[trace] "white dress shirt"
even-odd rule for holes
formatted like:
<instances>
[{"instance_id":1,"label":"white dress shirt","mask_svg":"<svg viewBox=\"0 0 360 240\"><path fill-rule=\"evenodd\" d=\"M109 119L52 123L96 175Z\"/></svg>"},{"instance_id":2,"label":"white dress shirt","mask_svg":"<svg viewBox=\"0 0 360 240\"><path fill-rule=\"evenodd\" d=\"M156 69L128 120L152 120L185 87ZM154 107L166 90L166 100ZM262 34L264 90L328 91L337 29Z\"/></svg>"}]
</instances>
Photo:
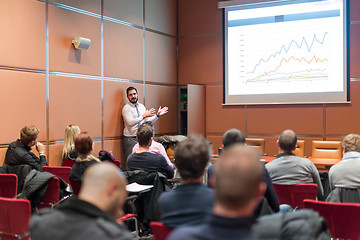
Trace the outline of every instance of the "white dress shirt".
<instances>
[{"instance_id":1,"label":"white dress shirt","mask_svg":"<svg viewBox=\"0 0 360 240\"><path fill-rule=\"evenodd\" d=\"M158 118L157 115L143 119L142 115L146 112L146 109L144 105L140 103L134 104L129 102L124 106L122 110L122 114L124 122L124 130L123 135L127 137L135 137L139 126L146 121L150 121L153 125ZM137 111L136 104L138 108L138 110Z\"/></svg>"}]
</instances>

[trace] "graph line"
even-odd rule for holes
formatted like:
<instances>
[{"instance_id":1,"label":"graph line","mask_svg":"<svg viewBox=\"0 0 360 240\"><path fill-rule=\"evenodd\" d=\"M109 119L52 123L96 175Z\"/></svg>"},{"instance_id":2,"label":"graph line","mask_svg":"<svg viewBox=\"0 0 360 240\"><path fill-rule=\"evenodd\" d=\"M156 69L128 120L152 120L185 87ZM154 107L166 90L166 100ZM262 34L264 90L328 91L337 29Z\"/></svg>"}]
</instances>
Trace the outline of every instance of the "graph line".
<instances>
[{"instance_id":1,"label":"graph line","mask_svg":"<svg viewBox=\"0 0 360 240\"><path fill-rule=\"evenodd\" d=\"M268 75L272 73L274 73L282 66L283 62L284 62L288 63L290 60L294 60L300 62L304 61L309 64L313 61L317 62L315 63L327 61L329 60L325 58L322 61L320 58L316 58L315 54L310 61L306 60L304 57L300 58L296 58L293 56L292 56L288 59L283 58L280 62L280 63L275 69L260 75L254 78L246 80L248 81L246 82L250 82L256 80L260 78Z\"/></svg>"},{"instance_id":2,"label":"graph line","mask_svg":"<svg viewBox=\"0 0 360 240\"><path fill-rule=\"evenodd\" d=\"M289 50L293 43L300 49L305 42L307 49L308 53L309 52L311 51L313 44L314 46L315 41L321 43L319 44L323 44L326 36L328 32L325 32L323 37L322 41L319 41L317 38L315 33L314 33L312 41L310 45L310 47L308 44L304 36L302 39L300 45L294 40L292 40L287 48L283 44L280 49L280 50L275 53L270 55L266 60L264 59L260 59L259 61L254 67L253 71L252 71L248 73L253 73L255 72L257 67L263 62L268 62L272 57L275 58L276 56L281 54L283 50L284 50L287 54Z\"/></svg>"}]
</instances>

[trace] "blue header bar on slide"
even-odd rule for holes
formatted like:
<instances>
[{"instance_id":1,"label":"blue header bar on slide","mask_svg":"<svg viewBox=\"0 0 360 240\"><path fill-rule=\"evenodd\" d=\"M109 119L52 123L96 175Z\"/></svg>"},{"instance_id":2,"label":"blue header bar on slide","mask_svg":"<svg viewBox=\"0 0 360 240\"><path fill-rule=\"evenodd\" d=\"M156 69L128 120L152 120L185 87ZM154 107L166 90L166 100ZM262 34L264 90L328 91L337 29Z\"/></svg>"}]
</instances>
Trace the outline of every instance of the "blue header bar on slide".
<instances>
[{"instance_id":1,"label":"blue header bar on slide","mask_svg":"<svg viewBox=\"0 0 360 240\"><path fill-rule=\"evenodd\" d=\"M230 20L228 23L228 27L235 27L240 26L253 25L271 23L281 22L296 21L302 20L317 19L321 18L338 17L340 16L340 9L335 9L337 10L322 11L316 12L302 13L296 14L282 15L266 17L254 18L244 19L234 20Z\"/></svg>"}]
</instances>

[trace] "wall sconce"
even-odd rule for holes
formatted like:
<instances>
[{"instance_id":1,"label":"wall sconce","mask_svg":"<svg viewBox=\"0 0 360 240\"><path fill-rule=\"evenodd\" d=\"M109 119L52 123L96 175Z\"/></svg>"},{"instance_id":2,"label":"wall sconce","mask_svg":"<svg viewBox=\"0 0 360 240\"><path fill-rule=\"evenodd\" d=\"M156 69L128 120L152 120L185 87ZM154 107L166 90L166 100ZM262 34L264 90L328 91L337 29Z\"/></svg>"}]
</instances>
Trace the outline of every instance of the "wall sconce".
<instances>
[{"instance_id":1,"label":"wall sconce","mask_svg":"<svg viewBox=\"0 0 360 240\"><path fill-rule=\"evenodd\" d=\"M86 38L80 37L75 37L72 41L73 44L76 49L88 49L90 45L91 41L91 40Z\"/></svg>"}]
</instances>

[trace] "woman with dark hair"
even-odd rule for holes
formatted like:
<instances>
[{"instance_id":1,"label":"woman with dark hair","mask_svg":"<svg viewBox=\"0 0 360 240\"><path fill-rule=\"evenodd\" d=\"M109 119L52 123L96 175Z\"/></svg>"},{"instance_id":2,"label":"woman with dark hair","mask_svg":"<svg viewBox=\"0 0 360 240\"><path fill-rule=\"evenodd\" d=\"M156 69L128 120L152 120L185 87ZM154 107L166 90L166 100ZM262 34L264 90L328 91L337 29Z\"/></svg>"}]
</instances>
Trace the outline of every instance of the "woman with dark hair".
<instances>
[{"instance_id":1,"label":"woman with dark hair","mask_svg":"<svg viewBox=\"0 0 360 240\"><path fill-rule=\"evenodd\" d=\"M85 132L82 132L76 136L74 143L75 143L75 148L78 154L76 161L71 170L70 176L69 180L74 181L81 182L82 180L82 176L86 169L93 164L101 162L100 161L100 160L91 154L93 150L93 141L89 133Z\"/></svg>"}]
</instances>

